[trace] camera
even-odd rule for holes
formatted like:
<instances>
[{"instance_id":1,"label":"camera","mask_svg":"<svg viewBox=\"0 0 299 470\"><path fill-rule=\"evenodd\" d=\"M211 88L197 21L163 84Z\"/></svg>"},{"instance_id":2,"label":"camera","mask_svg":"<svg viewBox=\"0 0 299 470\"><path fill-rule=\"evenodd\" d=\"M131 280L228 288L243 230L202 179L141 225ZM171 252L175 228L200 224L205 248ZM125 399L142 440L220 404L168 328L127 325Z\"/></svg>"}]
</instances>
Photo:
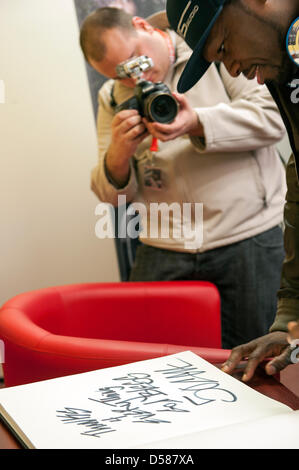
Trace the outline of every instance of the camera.
<instances>
[{"instance_id":1,"label":"camera","mask_svg":"<svg viewBox=\"0 0 299 470\"><path fill-rule=\"evenodd\" d=\"M116 68L118 78L132 78L136 81L136 85L134 89L134 96L115 107L116 112L126 109L136 109L141 116L145 117L149 120L165 124L171 123L176 117L178 110L178 106L177 102L171 93L167 85L162 82L153 83L142 78L144 72L153 66L153 60L146 56L140 56L128 60L118 65Z\"/></svg>"}]
</instances>

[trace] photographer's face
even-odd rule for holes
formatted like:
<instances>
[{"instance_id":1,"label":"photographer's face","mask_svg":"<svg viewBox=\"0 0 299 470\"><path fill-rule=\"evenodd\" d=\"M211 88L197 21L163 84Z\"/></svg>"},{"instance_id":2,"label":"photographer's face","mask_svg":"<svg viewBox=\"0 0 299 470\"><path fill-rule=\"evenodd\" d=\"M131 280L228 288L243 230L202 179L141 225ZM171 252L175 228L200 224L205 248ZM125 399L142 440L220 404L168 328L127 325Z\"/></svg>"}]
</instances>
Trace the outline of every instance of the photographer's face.
<instances>
[{"instance_id":1,"label":"photographer's face","mask_svg":"<svg viewBox=\"0 0 299 470\"><path fill-rule=\"evenodd\" d=\"M167 73L169 65L169 57L168 48L165 39L149 25L141 19L137 20L141 20L134 25L135 29L134 33L118 28L113 28L102 33L107 50L104 58L99 62L89 59L90 65L101 74L109 78L117 79L122 82L125 86L132 88L135 86L134 80L129 78L122 79L118 79L116 69L117 65L136 56L145 55L153 59L154 66L144 73L144 78L153 82L163 81Z\"/></svg>"},{"instance_id":2,"label":"photographer's face","mask_svg":"<svg viewBox=\"0 0 299 470\"><path fill-rule=\"evenodd\" d=\"M215 61L222 61L230 74L235 77L242 73L249 79L257 78L260 84L270 80L278 82L282 82L286 81L293 67L287 55L284 45L284 34L277 18L272 18L264 15L263 11L257 7L264 3L260 2L251 3L249 7L245 2L239 2L230 4L225 7L212 29L205 46L203 53L206 60L210 62ZM251 5L256 5L254 10Z\"/></svg>"}]
</instances>

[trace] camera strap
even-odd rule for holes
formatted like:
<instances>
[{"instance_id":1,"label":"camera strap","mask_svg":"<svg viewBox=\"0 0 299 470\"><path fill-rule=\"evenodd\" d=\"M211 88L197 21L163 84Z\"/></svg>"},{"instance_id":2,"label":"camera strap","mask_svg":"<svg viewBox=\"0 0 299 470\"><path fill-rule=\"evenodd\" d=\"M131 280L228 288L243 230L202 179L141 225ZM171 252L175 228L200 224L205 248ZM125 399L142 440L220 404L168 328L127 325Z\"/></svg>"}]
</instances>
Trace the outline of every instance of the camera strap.
<instances>
[{"instance_id":1,"label":"camera strap","mask_svg":"<svg viewBox=\"0 0 299 470\"><path fill-rule=\"evenodd\" d=\"M150 149L146 151L147 158L143 166L143 174L144 186L152 190L163 190L165 186L165 181L164 181L162 169L156 165L155 159L155 155L158 150L158 139L153 137Z\"/></svg>"},{"instance_id":2,"label":"camera strap","mask_svg":"<svg viewBox=\"0 0 299 470\"><path fill-rule=\"evenodd\" d=\"M157 28L153 29L160 34L165 40L166 41L169 52L169 54L170 64L173 65L175 61L176 57L175 53L175 49L172 41L168 33Z\"/></svg>"},{"instance_id":3,"label":"camera strap","mask_svg":"<svg viewBox=\"0 0 299 470\"><path fill-rule=\"evenodd\" d=\"M152 143L150 149L151 152L157 152L158 150L158 139L154 137L152 139Z\"/></svg>"},{"instance_id":4,"label":"camera strap","mask_svg":"<svg viewBox=\"0 0 299 470\"><path fill-rule=\"evenodd\" d=\"M155 165L155 160L156 154L158 151L159 150L158 145L158 139L154 137L152 137L152 139L151 146L146 150L143 158L141 159L144 160L145 160L145 164L148 166L154 167Z\"/></svg>"},{"instance_id":5,"label":"camera strap","mask_svg":"<svg viewBox=\"0 0 299 470\"><path fill-rule=\"evenodd\" d=\"M117 106L117 104L114 97L114 88L115 84L113 81L113 83L110 90L110 104L113 109Z\"/></svg>"}]
</instances>

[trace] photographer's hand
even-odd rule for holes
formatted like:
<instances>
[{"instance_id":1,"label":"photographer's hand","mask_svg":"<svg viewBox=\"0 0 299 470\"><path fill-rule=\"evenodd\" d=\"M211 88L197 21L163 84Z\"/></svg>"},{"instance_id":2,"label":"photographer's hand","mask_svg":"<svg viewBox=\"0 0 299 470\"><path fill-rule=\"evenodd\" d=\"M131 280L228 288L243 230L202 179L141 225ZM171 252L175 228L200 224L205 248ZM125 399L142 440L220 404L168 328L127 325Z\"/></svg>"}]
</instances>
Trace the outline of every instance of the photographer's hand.
<instances>
[{"instance_id":1,"label":"photographer's hand","mask_svg":"<svg viewBox=\"0 0 299 470\"><path fill-rule=\"evenodd\" d=\"M299 320L298 322L294 321L290 322L288 324L289 339L290 341L294 340L299 339Z\"/></svg>"},{"instance_id":2,"label":"photographer's hand","mask_svg":"<svg viewBox=\"0 0 299 470\"><path fill-rule=\"evenodd\" d=\"M198 120L197 113L192 108L188 102L187 98L183 95L176 93L172 93L178 102L179 106L179 111L175 119L172 123L168 124L163 124L156 122L150 122L144 118L143 120L150 134L154 137L164 142L172 140L182 135L187 134L191 135L204 136L203 127Z\"/></svg>"},{"instance_id":3,"label":"photographer's hand","mask_svg":"<svg viewBox=\"0 0 299 470\"><path fill-rule=\"evenodd\" d=\"M143 122L141 117L136 110L123 110L114 116L111 126L111 142L107 152L106 161L106 168L110 176L118 185L123 186L128 182L130 169L129 160L134 154L139 144L148 136L148 132Z\"/></svg>"}]
</instances>

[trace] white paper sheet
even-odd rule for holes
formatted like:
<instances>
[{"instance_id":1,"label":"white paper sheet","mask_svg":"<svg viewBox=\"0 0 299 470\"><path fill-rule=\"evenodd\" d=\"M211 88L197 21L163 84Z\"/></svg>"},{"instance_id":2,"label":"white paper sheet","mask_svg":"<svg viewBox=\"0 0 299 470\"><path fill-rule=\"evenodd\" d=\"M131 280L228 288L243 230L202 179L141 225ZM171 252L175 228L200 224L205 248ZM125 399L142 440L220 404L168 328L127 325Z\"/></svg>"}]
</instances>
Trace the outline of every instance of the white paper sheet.
<instances>
[{"instance_id":1,"label":"white paper sheet","mask_svg":"<svg viewBox=\"0 0 299 470\"><path fill-rule=\"evenodd\" d=\"M0 403L6 411L23 431L36 448L130 448L159 446L158 442L188 434L187 438L181 437L184 443L183 447L197 447L197 437L191 438L191 434L210 430L206 440L207 445L212 442L211 433L217 435L220 443L221 427L248 422L275 415L274 420L278 419L280 414L293 413L290 408L255 391L246 385L226 374L191 352L186 352L126 365L0 390Z\"/></svg>"}]
</instances>

